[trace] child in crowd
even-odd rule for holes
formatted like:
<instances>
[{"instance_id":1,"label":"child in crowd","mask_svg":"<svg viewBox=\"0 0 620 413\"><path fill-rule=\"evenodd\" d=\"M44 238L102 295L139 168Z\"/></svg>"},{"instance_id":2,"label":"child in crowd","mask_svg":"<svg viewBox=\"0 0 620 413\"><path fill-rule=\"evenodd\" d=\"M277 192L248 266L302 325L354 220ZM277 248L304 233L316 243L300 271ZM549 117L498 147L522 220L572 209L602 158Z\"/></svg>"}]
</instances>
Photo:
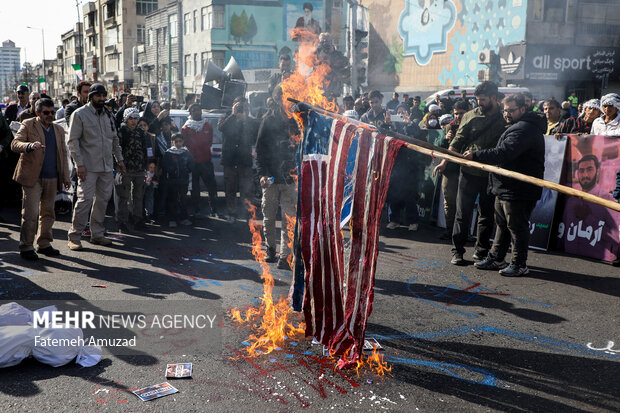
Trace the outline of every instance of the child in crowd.
<instances>
[{"instance_id":1,"label":"child in crowd","mask_svg":"<svg viewBox=\"0 0 620 413\"><path fill-rule=\"evenodd\" d=\"M156 176L156 166L155 162L150 162L146 173L145 180L144 206L146 215L146 219L149 221L153 219L154 207L154 197L155 191L158 186L158 179Z\"/></svg>"},{"instance_id":2,"label":"child in crowd","mask_svg":"<svg viewBox=\"0 0 620 413\"><path fill-rule=\"evenodd\" d=\"M189 177L194 167L194 160L188 150L184 145L183 137L181 133L176 133L172 136L173 146L165 152L163 160L163 176L165 176L167 191L167 197L166 208L169 221L169 227L174 228L177 226L177 221L180 220L181 225L192 225L191 221L188 220L186 196L189 184Z\"/></svg>"}]
</instances>

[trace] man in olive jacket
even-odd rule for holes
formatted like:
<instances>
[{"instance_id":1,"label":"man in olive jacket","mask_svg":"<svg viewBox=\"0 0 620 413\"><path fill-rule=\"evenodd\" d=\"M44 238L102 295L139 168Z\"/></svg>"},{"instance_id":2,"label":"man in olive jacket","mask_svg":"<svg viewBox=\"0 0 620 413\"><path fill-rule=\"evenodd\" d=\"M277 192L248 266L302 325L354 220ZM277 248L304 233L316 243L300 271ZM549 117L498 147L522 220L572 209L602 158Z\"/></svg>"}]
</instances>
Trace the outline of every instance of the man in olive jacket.
<instances>
[{"instance_id":1,"label":"man in olive jacket","mask_svg":"<svg viewBox=\"0 0 620 413\"><path fill-rule=\"evenodd\" d=\"M506 276L519 276L527 274L529 271L526 265L530 230L529 221L532 212L542 193L541 187L511 178L491 173L489 183L490 191L496 197L494 206L497 228L492 248L486 259L475 264L476 268L500 270L500 274ZM466 159L500 166L505 169L542 179L544 175L545 145L543 133L546 129L546 121L527 109L524 96L519 94L507 97L504 101L504 117L510 126L501 136L495 148L463 153ZM508 266L504 259L512 241L513 248L512 263Z\"/></svg>"},{"instance_id":2,"label":"man in olive jacket","mask_svg":"<svg viewBox=\"0 0 620 413\"><path fill-rule=\"evenodd\" d=\"M57 191L61 189L61 184L69 189L70 181L67 152L64 138L65 132L61 126L53 124L54 118L54 102L50 99L41 99L36 102L35 111L37 117L25 120L11 143L11 150L21 154L14 174L13 179L21 185L23 192L21 228L19 249L21 258L32 261L38 260L38 256L34 250L33 245L37 234L36 242L38 247L38 252L50 256L59 256L59 251L51 246L53 239L52 227L55 221L55 213L54 208Z\"/></svg>"},{"instance_id":3,"label":"man in olive jacket","mask_svg":"<svg viewBox=\"0 0 620 413\"><path fill-rule=\"evenodd\" d=\"M455 265L467 265L463 257L471 223L476 198L479 197L478 212L477 238L473 259L480 260L485 258L490 248L490 240L493 230L494 213L493 211L494 197L487 193L488 173L469 167L461 167L457 192L455 221L452 234L453 247L451 263ZM495 147L499 138L505 129L506 123L500 111L498 99L498 89L495 83L487 81L477 85L474 94L478 102L478 107L466 113L463 117L456 134L450 143L449 149L460 153ZM435 168L435 172L443 172L448 163L444 160Z\"/></svg>"},{"instance_id":4,"label":"man in olive jacket","mask_svg":"<svg viewBox=\"0 0 620 413\"><path fill-rule=\"evenodd\" d=\"M86 225L89 211L92 207L90 220L91 238L92 243L102 245L108 245L113 242L104 236L105 229L104 222L106 208L113 191L114 180L113 169L113 154L121 172L126 173L125 167L113 116L104 108L104 104L107 92L103 85L95 83L90 87L89 96L89 103L76 110L72 115L68 143L71 155L77 168L78 184L78 198L74 211L68 245L71 250L82 250L81 235Z\"/></svg>"}]
</instances>

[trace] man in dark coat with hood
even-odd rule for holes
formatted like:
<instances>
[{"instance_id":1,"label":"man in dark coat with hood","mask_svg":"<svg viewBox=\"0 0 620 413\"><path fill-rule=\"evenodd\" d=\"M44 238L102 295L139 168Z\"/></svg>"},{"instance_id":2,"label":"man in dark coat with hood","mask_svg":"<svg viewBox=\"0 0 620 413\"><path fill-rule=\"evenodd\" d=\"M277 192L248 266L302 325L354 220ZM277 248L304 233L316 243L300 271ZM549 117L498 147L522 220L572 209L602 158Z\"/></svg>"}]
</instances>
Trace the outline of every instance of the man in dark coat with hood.
<instances>
[{"instance_id":1,"label":"man in dark coat with hood","mask_svg":"<svg viewBox=\"0 0 620 413\"><path fill-rule=\"evenodd\" d=\"M495 212L496 232L493 245L486 259L476 263L475 266L480 269L496 269L504 276L521 276L530 272L526 266L529 237L529 219L534 208L542 193L541 187L511 178L491 173L489 179L489 190L495 197ZM463 153L466 159L497 165L503 168L538 178L544 178L544 165L545 151L544 134L547 126L544 119L527 110L524 95L518 94L505 97L503 115L509 126L499 139L495 148ZM512 241L513 247L512 263L508 266L504 260Z\"/></svg>"}]
</instances>

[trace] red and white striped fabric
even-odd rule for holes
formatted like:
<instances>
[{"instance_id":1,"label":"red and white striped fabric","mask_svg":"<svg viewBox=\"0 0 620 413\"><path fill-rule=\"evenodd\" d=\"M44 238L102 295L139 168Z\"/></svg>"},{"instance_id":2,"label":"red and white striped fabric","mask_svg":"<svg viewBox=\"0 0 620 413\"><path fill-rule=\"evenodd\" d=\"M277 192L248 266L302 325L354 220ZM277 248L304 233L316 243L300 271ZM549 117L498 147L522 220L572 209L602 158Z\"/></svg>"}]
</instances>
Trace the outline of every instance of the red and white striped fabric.
<instances>
[{"instance_id":1,"label":"red and white striped fabric","mask_svg":"<svg viewBox=\"0 0 620 413\"><path fill-rule=\"evenodd\" d=\"M372 311L374 292L374 277L378 253L378 235L380 219L395 158L403 142L367 129L358 129L355 125L341 121L330 120L329 139L320 136L320 142L303 142L304 151L301 166L300 197L300 247L305 269L305 289L303 309L306 323L306 335L314 337L330 349L331 355L341 356L341 367L356 361L362 353L367 320ZM342 207L344 199L350 199L350 236L345 248L341 226ZM310 125L322 125L324 132L326 122L324 118L321 122L309 122ZM317 133L307 133L305 139L317 139Z\"/></svg>"}]
</instances>

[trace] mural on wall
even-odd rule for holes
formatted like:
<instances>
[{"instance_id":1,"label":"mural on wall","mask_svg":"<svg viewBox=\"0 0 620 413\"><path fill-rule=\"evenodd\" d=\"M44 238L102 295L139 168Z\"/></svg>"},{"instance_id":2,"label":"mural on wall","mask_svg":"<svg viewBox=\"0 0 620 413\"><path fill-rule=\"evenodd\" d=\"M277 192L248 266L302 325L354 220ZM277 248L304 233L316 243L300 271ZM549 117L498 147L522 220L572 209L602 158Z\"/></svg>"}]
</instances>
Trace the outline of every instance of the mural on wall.
<instances>
[{"instance_id":1,"label":"mural on wall","mask_svg":"<svg viewBox=\"0 0 620 413\"><path fill-rule=\"evenodd\" d=\"M285 0L284 23L284 32L282 38L284 40L291 40L291 32L294 27L305 27L312 32L318 35L325 27L325 18L323 1Z\"/></svg>"},{"instance_id":2,"label":"mural on wall","mask_svg":"<svg viewBox=\"0 0 620 413\"><path fill-rule=\"evenodd\" d=\"M253 38L255 37L258 31L256 21L253 14L249 17L244 9L239 17L236 12L233 12L230 21L230 33L238 45L242 41L246 44L251 43Z\"/></svg>"},{"instance_id":3,"label":"mural on wall","mask_svg":"<svg viewBox=\"0 0 620 413\"><path fill-rule=\"evenodd\" d=\"M454 51L451 56L452 67L446 67L439 75L439 79L442 85L450 84L455 85L472 85L477 83L477 71L486 67L478 64L478 57L481 51L488 50L494 50L497 54L502 46L524 41L525 37L527 1L523 0L461 0L462 8L458 16L460 25L463 30L456 30L450 41L454 47Z\"/></svg>"},{"instance_id":4,"label":"mural on wall","mask_svg":"<svg viewBox=\"0 0 620 413\"><path fill-rule=\"evenodd\" d=\"M415 56L416 61L423 66L429 63L434 53L446 53L448 33L454 26L456 15L456 8L453 2L449 0L406 0L404 11L401 13L398 28L400 35L403 39L406 56Z\"/></svg>"},{"instance_id":5,"label":"mural on wall","mask_svg":"<svg viewBox=\"0 0 620 413\"><path fill-rule=\"evenodd\" d=\"M228 33L229 39L233 39L237 45L245 45L269 43L273 43L280 40L282 30L281 13L276 13L279 9L275 7L245 6L238 6L232 5L227 7L228 29Z\"/></svg>"},{"instance_id":6,"label":"mural on wall","mask_svg":"<svg viewBox=\"0 0 620 413\"><path fill-rule=\"evenodd\" d=\"M478 63L480 52L491 50L498 53L501 46L518 44L525 40L527 0L390 0L365 0L371 15L371 55L369 65L369 82L378 86L393 84L402 88L414 90L419 87L462 86L472 86L478 83L478 71L488 67ZM394 34L402 45L402 71L392 74L386 71L387 64L390 69L397 67L398 52L394 46ZM523 63L515 52L512 62L503 56L509 69L516 64Z\"/></svg>"}]
</instances>

